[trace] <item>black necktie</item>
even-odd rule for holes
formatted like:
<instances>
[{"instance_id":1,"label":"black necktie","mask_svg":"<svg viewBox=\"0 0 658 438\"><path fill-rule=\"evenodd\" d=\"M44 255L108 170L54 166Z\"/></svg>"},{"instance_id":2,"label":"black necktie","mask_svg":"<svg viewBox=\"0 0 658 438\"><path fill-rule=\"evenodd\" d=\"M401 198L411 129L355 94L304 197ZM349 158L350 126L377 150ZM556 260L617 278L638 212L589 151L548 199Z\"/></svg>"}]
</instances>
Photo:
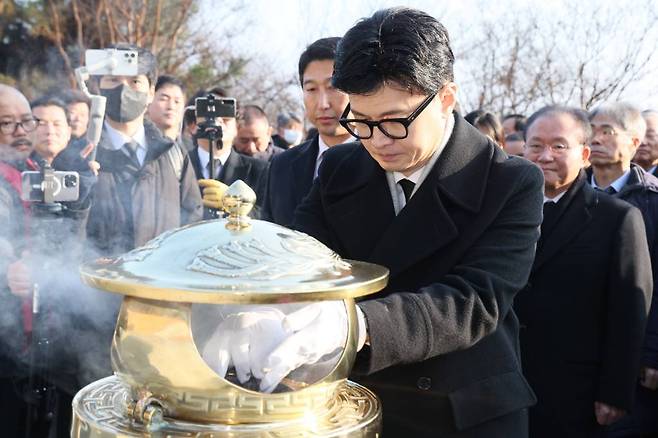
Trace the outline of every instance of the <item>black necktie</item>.
<instances>
[{"instance_id":1,"label":"black necktie","mask_svg":"<svg viewBox=\"0 0 658 438\"><path fill-rule=\"evenodd\" d=\"M405 197L405 201L408 203L411 196L413 192L415 185L415 183L410 180L406 179L401 179L398 183L401 187L403 191Z\"/></svg>"},{"instance_id":2,"label":"black necktie","mask_svg":"<svg viewBox=\"0 0 658 438\"><path fill-rule=\"evenodd\" d=\"M550 216L555 210L557 206L558 205L554 202L550 201L543 203L543 213L544 219L548 216Z\"/></svg>"}]
</instances>

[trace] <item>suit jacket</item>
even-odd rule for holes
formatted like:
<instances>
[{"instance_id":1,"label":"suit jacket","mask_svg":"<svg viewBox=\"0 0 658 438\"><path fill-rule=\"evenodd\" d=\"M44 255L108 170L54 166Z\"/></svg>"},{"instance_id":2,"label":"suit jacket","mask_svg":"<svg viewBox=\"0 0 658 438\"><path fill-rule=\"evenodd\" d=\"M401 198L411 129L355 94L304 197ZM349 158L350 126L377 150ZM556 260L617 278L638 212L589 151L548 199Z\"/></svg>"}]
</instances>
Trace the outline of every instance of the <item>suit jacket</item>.
<instances>
[{"instance_id":1,"label":"suit jacket","mask_svg":"<svg viewBox=\"0 0 658 438\"><path fill-rule=\"evenodd\" d=\"M262 206L265 197L265 193L267 182L267 174L269 164L265 161L244 155L232 150L226 162L223 166L217 179L225 184L230 186L234 181L241 180L251 187L256 194L257 198L256 205L250 216L254 218L260 218ZM197 179L204 179L197 148L194 148L190 153L190 160L194 169ZM204 215L206 219L209 217Z\"/></svg>"},{"instance_id":2,"label":"suit jacket","mask_svg":"<svg viewBox=\"0 0 658 438\"><path fill-rule=\"evenodd\" d=\"M515 305L522 329L520 334L523 370L538 398L538 404L530 409L530 433L532 437L593 437L598 429L594 413L594 402L599 401L630 411L640 362L645 322L652 289L651 263L641 213L635 207L591 188L586 182L585 172L580 176L554 208L545 218L535 260L528 284L516 297Z\"/></svg>"},{"instance_id":3,"label":"suit jacket","mask_svg":"<svg viewBox=\"0 0 658 438\"><path fill-rule=\"evenodd\" d=\"M318 135L314 138L273 157L271 161L263 211L263 219L285 226L292 224L295 210L310 190L313 182L319 146Z\"/></svg>"},{"instance_id":4,"label":"suit jacket","mask_svg":"<svg viewBox=\"0 0 658 438\"><path fill-rule=\"evenodd\" d=\"M359 143L335 146L326 153L313 189L295 213L295 228L314 236L344 257L385 265L390 271L389 284L383 291L359 303L369 326L370 346L360 351L354 370L355 378L377 393L383 401L385 435L392 436L491 437L495 436L526 437L527 428L522 411L536 400L521 372L518 341L518 321L511 307L514 296L526 283L531 267L541 219L543 177L540 170L521 158L509 156L455 113L455 126L446 147L423 183L399 214L395 215L385 172Z\"/></svg>"}]
</instances>

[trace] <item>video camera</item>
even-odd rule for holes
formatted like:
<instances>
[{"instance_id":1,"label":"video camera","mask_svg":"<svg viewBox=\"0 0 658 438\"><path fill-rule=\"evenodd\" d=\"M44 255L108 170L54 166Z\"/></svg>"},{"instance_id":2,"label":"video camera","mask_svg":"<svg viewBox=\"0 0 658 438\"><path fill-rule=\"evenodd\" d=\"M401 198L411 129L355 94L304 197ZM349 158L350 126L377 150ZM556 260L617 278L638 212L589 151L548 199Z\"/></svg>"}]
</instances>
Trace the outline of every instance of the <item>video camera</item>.
<instances>
[{"instance_id":1,"label":"video camera","mask_svg":"<svg viewBox=\"0 0 658 438\"><path fill-rule=\"evenodd\" d=\"M203 122L197 124L197 132L196 137L207 139L211 141L221 141L223 135L222 128L215 123L216 118L236 118L236 100L233 98L219 98L212 94L209 94L205 97L199 97L195 99L195 114L197 119L204 118Z\"/></svg>"}]
</instances>

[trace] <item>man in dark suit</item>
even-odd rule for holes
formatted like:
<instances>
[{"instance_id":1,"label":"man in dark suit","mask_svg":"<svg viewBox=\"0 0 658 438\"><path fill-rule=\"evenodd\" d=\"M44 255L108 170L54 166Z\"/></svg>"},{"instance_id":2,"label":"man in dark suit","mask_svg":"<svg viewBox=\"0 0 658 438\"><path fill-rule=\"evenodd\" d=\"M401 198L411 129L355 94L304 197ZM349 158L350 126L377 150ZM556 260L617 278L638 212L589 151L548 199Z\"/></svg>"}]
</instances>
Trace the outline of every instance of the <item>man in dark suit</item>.
<instances>
[{"instance_id":1,"label":"man in dark suit","mask_svg":"<svg viewBox=\"0 0 658 438\"><path fill-rule=\"evenodd\" d=\"M267 180L268 162L241 154L231 148L237 133L237 126L235 117L216 118L216 124L222 128L222 144L214 146L213 154L215 175L210 176L209 149L209 140L202 138L197 138L198 124L206 120L202 118L195 118L188 123L188 129L192 134L195 147L189 154L197 179L213 179L229 186L237 180L241 180L251 187L256 193L257 197L256 207L252 213L252 217L259 218ZM219 99L227 97L225 92L219 88L215 88L207 93L203 92L197 93L197 97L212 94ZM208 199L206 188L204 199L204 206L217 209L221 207L220 203ZM203 214L206 219L210 217L207 211Z\"/></svg>"},{"instance_id":2,"label":"man in dark suit","mask_svg":"<svg viewBox=\"0 0 658 438\"><path fill-rule=\"evenodd\" d=\"M545 437L580 438L597 436L631 409L640 362L645 323L652 290L651 264L641 213L634 207L589 186L583 168L590 155L589 141L592 133L587 114L580 110L563 107L545 107L529 117L526 134L525 157L542 168L545 179L544 217L535 260L527 286L514 300L521 325L521 354L524 373L537 395L538 404L530 409L530 437Z\"/></svg>"},{"instance_id":3,"label":"man in dark suit","mask_svg":"<svg viewBox=\"0 0 658 438\"><path fill-rule=\"evenodd\" d=\"M324 152L334 145L346 142L350 139L350 135L338 122L339 115L348 103L347 95L331 85L336 47L340 38L332 37L318 40L307 47L300 57L298 68L307 118L318 130L318 134L311 139L274 157L271 161L264 210L264 219L286 226L292 223L294 211L308 193L317 174L317 170L322 159Z\"/></svg>"},{"instance_id":4,"label":"man in dark suit","mask_svg":"<svg viewBox=\"0 0 658 438\"><path fill-rule=\"evenodd\" d=\"M646 110L642 112L642 116L646 124L646 131L644 137L633 158L633 162L640 166L647 172L657 177L658 172L658 111L654 110Z\"/></svg>"},{"instance_id":5,"label":"man in dark suit","mask_svg":"<svg viewBox=\"0 0 658 438\"><path fill-rule=\"evenodd\" d=\"M454 112L457 87L453 80L453 57L446 28L431 16L414 9L392 7L358 22L342 39L337 49L332 85L348 94L350 102L340 123L362 142L335 146L325 154L315 184L295 213L294 227L313 236L344 257L385 265L390 271L389 284L383 291L357 305L360 350L352 377L374 391L382 401L385 437L527 437L527 408L535 402L535 396L521 373L518 339L518 321L511 307L515 295L527 282L541 223L542 172L524 159L509 156ZM332 302L308 307L310 313L300 320L312 320L276 345L264 362L255 361L247 375L263 375L260 387L272 388L286 366L290 370L326 353L322 347L339 345L343 320ZM253 336L251 342L266 344L272 340ZM300 342L312 338L323 342Z\"/></svg>"}]
</instances>

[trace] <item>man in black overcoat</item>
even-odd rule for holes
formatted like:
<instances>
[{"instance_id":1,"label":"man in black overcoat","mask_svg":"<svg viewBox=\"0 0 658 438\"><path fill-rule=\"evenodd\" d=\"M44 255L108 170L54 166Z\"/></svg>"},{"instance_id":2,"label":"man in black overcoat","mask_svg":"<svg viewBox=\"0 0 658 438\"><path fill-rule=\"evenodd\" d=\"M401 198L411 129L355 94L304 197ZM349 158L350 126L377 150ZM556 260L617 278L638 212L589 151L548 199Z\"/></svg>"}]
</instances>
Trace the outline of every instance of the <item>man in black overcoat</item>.
<instances>
[{"instance_id":1,"label":"man in black overcoat","mask_svg":"<svg viewBox=\"0 0 658 438\"><path fill-rule=\"evenodd\" d=\"M512 309L513 297L526 284L539 235L543 181L540 169L525 160L509 156L454 112L457 87L453 80L453 58L446 29L438 21L421 11L405 8L383 9L356 24L342 39L337 48L332 84L350 96L341 123L360 142L334 146L325 155L312 190L296 211L294 227L313 236L344 257L380 264L390 269L390 282L383 291L357 304L360 350L352 377L374 391L383 401L384 437L527 437L527 408L535 402L535 396L521 373L518 338L518 321ZM251 362L249 375L262 375L261 389L272 388L288 364L291 370L326 353L323 348L340 342L342 319L333 302L308 306L311 324L297 328L262 362ZM252 343L267 343L271 340L253 336ZM314 337L303 336L303 331L313 331ZM285 316L283 333L291 322Z\"/></svg>"},{"instance_id":2,"label":"man in black overcoat","mask_svg":"<svg viewBox=\"0 0 658 438\"><path fill-rule=\"evenodd\" d=\"M333 71L336 48L340 38L336 37L321 38L309 45L300 57L298 67L300 83L302 87L306 116L313 125L317 127L319 133L301 144L273 157L270 164L263 218L287 227L292 223L295 210L310 190L325 152L331 147L351 140L351 136L339 123L339 116L349 101L346 94L332 86L331 81Z\"/></svg>"},{"instance_id":3,"label":"man in black overcoat","mask_svg":"<svg viewBox=\"0 0 658 438\"><path fill-rule=\"evenodd\" d=\"M589 186L583 168L590 154L591 129L587 114L577 109L547 106L531 116L527 124L525 156L542 168L545 179L544 217L535 260L527 287L514 299L521 326L521 347L523 371L537 395L538 404L530 408L530 437L547 437L581 438L601 436L606 426L615 422L632 409L636 378L639 372L645 324L652 291L651 263L641 212L634 207Z\"/></svg>"}]
</instances>

